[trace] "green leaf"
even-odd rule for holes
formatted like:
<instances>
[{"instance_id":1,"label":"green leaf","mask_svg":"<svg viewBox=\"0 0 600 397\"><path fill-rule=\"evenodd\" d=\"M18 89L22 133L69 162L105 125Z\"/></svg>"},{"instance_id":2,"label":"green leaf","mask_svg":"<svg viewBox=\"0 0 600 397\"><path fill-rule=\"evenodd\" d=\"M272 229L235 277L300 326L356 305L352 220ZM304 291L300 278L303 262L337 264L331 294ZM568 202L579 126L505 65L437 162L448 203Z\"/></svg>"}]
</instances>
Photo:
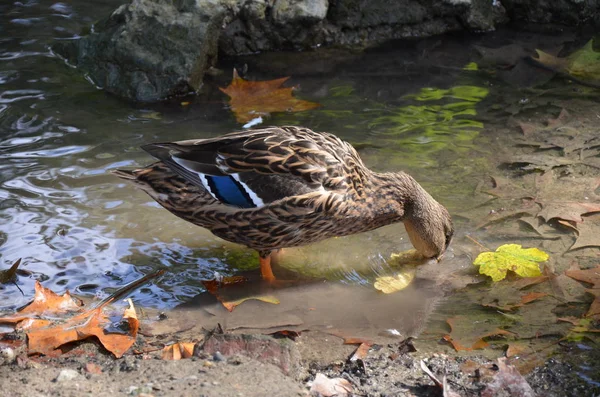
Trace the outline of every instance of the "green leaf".
<instances>
[{"instance_id":1,"label":"green leaf","mask_svg":"<svg viewBox=\"0 0 600 397\"><path fill-rule=\"evenodd\" d=\"M521 245L515 244L500 245L495 252L484 252L478 255L473 264L480 267L479 272L486 275L490 276L494 282L499 281L505 278L508 270L514 271L518 275L522 277L534 277L541 276L541 273L538 262L543 262L549 259L549 254L536 248L523 249Z\"/></svg>"}]
</instances>

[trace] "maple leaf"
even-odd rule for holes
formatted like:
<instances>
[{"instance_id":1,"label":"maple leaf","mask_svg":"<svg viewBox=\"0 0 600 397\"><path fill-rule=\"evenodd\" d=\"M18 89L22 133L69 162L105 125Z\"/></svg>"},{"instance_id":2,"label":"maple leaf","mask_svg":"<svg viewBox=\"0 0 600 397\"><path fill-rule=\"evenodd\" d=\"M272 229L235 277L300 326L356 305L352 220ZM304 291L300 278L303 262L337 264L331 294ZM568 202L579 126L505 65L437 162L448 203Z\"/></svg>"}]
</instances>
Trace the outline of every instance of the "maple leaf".
<instances>
[{"instance_id":1,"label":"maple leaf","mask_svg":"<svg viewBox=\"0 0 600 397\"><path fill-rule=\"evenodd\" d=\"M122 356L133 344L136 338L139 325L131 300L129 300L130 306L124 313L123 319L127 321L129 325L129 329L127 334L119 333L109 333L104 329L112 323L107 315L103 313L103 307L99 307L85 312L75 316L60 324L34 329L27 332L30 353L36 353L49 354L64 344L85 339L92 336L96 336L105 348L110 351L118 358Z\"/></svg>"},{"instance_id":2,"label":"maple leaf","mask_svg":"<svg viewBox=\"0 0 600 397\"><path fill-rule=\"evenodd\" d=\"M234 68L232 81L228 87L219 89L230 97L230 106L236 117L236 120L241 123L246 123L260 116L267 116L271 113L276 112L296 112L313 109L321 105L317 103L311 102L292 97L292 93L295 87L282 87L283 83L287 81L289 77L266 81L250 81L240 78L236 70Z\"/></svg>"},{"instance_id":3,"label":"maple leaf","mask_svg":"<svg viewBox=\"0 0 600 397\"><path fill-rule=\"evenodd\" d=\"M565 73L585 80L595 80L600 79L600 53L593 50L593 40L590 40L580 49L566 57L562 58L556 57L540 50L536 50L538 58L531 58L535 61L552 70Z\"/></svg>"},{"instance_id":4,"label":"maple leaf","mask_svg":"<svg viewBox=\"0 0 600 397\"><path fill-rule=\"evenodd\" d=\"M416 272L415 269L411 269L399 273L393 276L379 276L374 283L374 288L386 294L393 293L399 291L408 287L415 277Z\"/></svg>"},{"instance_id":5,"label":"maple leaf","mask_svg":"<svg viewBox=\"0 0 600 397\"><path fill-rule=\"evenodd\" d=\"M572 202L552 202L543 204L543 208L537 215L548 221L555 218L580 223L584 221L581 215L596 212L600 212L600 203Z\"/></svg>"},{"instance_id":6,"label":"maple leaf","mask_svg":"<svg viewBox=\"0 0 600 397\"><path fill-rule=\"evenodd\" d=\"M594 296L595 298L587 312L585 317L600 317L600 264L594 268L590 269L582 270L576 268L567 270L565 273L568 277L593 285L591 289L586 289L586 292Z\"/></svg>"},{"instance_id":7,"label":"maple leaf","mask_svg":"<svg viewBox=\"0 0 600 397\"><path fill-rule=\"evenodd\" d=\"M499 281L505 278L509 269L522 277L537 277L542 275L539 266L537 262L543 262L549 259L548 254L536 248L523 249L521 245L515 244L506 244L497 248L496 252L484 252L478 255L473 264L480 267L479 272L486 275L490 276L494 282Z\"/></svg>"},{"instance_id":8,"label":"maple leaf","mask_svg":"<svg viewBox=\"0 0 600 397\"><path fill-rule=\"evenodd\" d=\"M568 250L573 250L585 247L600 247L600 238L597 237L600 235L600 215L593 215L591 216L587 216L582 223L577 224L576 228L577 230L578 236L575 242Z\"/></svg>"},{"instance_id":9,"label":"maple leaf","mask_svg":"<svg viewBox=\"0 0 600 397\"><path fill-rule=\"evenodd\" d=\"M71 312L81 311L82 302L73 298L67 290L62 296L42 286L40 282L36 279L34 298L32 302L16 314L11 316L0 317L0 323L18 323L25 320L37 317L52 316L59 316Z\"/></svg>"},{"instance_id":10,"label":"maple leaf","mask_svg":"<svg viewBox=\"0 0 600 397\"><path fill-rule=\"evenodd\" d=\"M490 345L485 340L485 338L496 336L514 336L515 334L509 331L497 328L490 324L480 324L480 327L476 328L473 327L473 321L465 316L459 315L448 319L446 321L451 330L450 334L444 335L443 339L450 343L456 351L471 351L485 348ZM481 329L481 327L487 327L487 329ZM460 333L460 337L456 335Z\"/></svg>"}]
</instances>

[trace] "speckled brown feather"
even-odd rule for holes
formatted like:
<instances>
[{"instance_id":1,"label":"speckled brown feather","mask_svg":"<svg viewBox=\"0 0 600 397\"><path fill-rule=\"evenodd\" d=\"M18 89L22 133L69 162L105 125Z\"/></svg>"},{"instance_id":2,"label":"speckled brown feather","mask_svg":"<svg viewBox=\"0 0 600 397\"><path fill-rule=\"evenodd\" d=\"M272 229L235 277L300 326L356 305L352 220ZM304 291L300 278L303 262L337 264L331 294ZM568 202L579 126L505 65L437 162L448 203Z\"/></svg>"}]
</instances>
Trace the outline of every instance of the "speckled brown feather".
<instances>
[{"instance_id":1,"label":"speckled brown feather","mask_svg":"<svg viewBox=\"0 0 600 397\"><path fill-rule=\"evenodd\" d=\"M414 246L427 256L440 256L453 234L450 217L444 207L438 203L411 177L404 173L377 174L366 168L352 146L331 134L314 132L300 127L275 127L254 131L229 134L218 138L151 145L148 150L161 159L167 159L135 171L116 171L117 176L132 180L167 210L185 220L208 229L221 238L256 249L265 257L274 249L304 245L332 237L359 233L404 220ZM223 174L248 173L291 175L302 178L313 190L275 200L257 208L240 208L224 204L217 200L200 185L192 183L170 166L167 157L174 153L191 161L204 171Z\"/></svg>"}]
</instances>

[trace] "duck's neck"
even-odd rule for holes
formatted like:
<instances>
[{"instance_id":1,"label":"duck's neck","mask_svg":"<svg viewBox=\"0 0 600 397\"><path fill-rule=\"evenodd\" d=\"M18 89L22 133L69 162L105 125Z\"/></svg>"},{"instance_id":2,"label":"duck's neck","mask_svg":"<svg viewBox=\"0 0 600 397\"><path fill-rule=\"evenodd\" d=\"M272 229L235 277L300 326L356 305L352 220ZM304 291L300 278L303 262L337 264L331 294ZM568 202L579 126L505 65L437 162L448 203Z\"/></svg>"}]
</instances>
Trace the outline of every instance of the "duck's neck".
<instances>
[{"instance_id":1,"label":"duck's neck","mask_svg":"<svg viewBox=\"0 0 600 397\"><path fill-rule=\"evenodd\" d=\"M373 172L370 176L370 192L373 198L387 208L388 211L393 211L399 216L401 220L411 220L417 218L427 212L428 209L435 201L411 176L403 172L391 173L377 173Z\"/></svg>"}]
</instances>

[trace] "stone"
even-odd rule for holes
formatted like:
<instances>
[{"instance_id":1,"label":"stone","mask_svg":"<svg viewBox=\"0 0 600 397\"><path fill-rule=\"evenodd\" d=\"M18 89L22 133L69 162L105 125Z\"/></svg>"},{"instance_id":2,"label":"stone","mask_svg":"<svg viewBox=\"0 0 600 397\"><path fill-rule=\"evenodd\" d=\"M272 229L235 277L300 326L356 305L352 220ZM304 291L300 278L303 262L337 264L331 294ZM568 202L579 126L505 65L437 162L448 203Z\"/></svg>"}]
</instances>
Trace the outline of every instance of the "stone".
<instances>
[{"instance_id":1,"label":"stone","mask_svg":"<svg viewBox=\"0 0 600 397\"><path fill-rule=\"evenodd\" d=\"M63 369L56 378L55 381L58 382L62 382L75 380L81 377L81 376L78 371L71 369Z\"/></svg>"},{"instance_id":2,"label":"stone","mask_svg":"<svg viewBox=\"0 0 600 397\"><path fill-rule=\"evenodd\" d=\"M242 355L261 362L275 365L285 374L291 376L297 376L300 366L300 355L297 348L293 342L287 338L279 339L275 339L269 336L261 335L231 334L212 334L204 343L202 350L206 353L215 355L218 351L225 357L236 355Z\"/></svg>"},{"instance_id":3,"label":"stone","mask_svg":"<svg viewBox=\"0 0 600 397\"><path fill-rule=\"evenodd\" d=\"M142 102L150 102L197 91L202 85L205 71L215 63L219 33L225 14L226 1L210 0L185 0L174 2L167 0L134 0L130 3L120 6L107 18L96 25L90 34L76 41L59 43L52 47L54 51L65 58L67 62L83 70L96 85L116 95Z\"/></svg>"},{"instance_id":4,"label":"stone","mask_svg":"<svg viewBox=\"0 0 600 397\"><path fill-rule=\"evenodd\" d=\"M273 7L272 14L274 23L283 24L291 21L295 22L300 19L311 22L317 22L323 20L327 16L328 6L328 0L277 0Z\"/></svg>"}]
</instances>

